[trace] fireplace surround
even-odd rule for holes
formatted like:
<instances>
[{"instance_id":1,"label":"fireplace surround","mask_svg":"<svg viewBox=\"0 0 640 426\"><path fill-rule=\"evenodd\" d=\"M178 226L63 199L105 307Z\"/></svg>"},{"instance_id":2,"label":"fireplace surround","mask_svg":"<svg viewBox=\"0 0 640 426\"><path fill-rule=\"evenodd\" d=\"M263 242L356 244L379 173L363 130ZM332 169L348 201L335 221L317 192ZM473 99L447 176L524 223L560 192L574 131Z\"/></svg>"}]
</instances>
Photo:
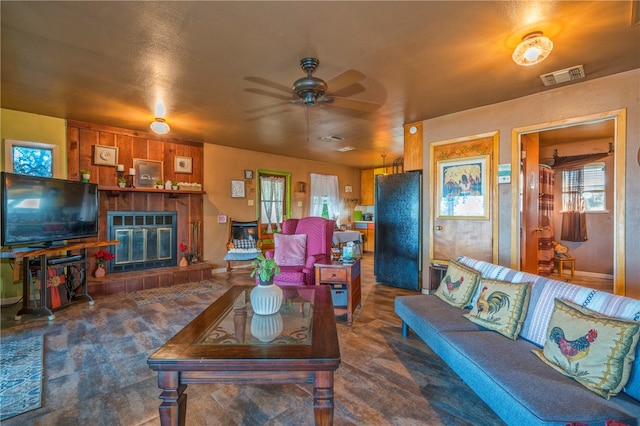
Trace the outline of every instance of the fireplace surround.
<instances>
[{"instance_id":1,"label":"fireplace surround","mask_svg":"<svg viewBox=\"0 0 640 426\"><path fill-rule=\"evenodd\" d=\"M107 211L107 234L109 240L118 240L119 244L113 248L115 259L107 264L109 273L137 271L173 266L177 265L177 211Z\"/></svg>"}]
</instances>

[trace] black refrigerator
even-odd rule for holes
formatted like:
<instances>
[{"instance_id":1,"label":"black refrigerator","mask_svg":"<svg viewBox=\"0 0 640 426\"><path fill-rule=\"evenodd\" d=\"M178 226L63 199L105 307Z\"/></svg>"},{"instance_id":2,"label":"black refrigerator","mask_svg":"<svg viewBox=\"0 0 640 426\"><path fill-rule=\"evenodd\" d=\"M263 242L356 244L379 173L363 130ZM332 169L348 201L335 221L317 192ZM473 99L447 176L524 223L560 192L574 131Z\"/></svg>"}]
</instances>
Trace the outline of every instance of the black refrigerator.
<instances>
[{"instance_id":1,"label":"black refrigerator","mask_svg":"<svg viewBox=\"0 0 640 426\"><path fill-rule=\"evenodd\" d=\"M374 217L375 231L374 274L377 282L387 285L411 290L420 291L422 286L422 232L421 228L422 216L421 210L422 202L422 173L418 171L376 176Z\"/></svg>"}]
</instances>

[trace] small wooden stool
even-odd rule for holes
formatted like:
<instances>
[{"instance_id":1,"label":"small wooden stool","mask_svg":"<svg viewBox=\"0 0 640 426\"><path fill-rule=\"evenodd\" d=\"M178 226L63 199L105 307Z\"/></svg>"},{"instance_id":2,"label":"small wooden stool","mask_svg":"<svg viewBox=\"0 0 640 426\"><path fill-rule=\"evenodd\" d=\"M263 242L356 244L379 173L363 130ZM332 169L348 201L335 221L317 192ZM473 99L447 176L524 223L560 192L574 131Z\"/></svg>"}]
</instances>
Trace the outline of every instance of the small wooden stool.
<instances>
[{"instance_id":1,"label":"small wooden stool","mask_svg":"<svg viewBox=\"0 0 640 426\"><path fill-rule=\"evenodd\" d=\"M572 279L574 277L575 267L575 258L571 257L565 258L553 257L554 262L558 262L558 266L559 276L562 277L563 273L563 264L566 262L570 262L571 270L571 275Z\"/></svg>"}]
</instances>

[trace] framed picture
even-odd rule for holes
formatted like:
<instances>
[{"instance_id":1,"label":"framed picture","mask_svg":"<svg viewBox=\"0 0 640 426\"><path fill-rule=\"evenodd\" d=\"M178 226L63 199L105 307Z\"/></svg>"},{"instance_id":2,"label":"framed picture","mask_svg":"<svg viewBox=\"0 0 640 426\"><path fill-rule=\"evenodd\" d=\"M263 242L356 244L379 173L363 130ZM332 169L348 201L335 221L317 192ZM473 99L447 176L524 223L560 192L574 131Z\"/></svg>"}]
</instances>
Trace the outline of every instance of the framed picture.
<instances>
[{"instance_id":1,"label":"framed picture","mask_svg":"<svg viewBox=\"0 0 640 426\"><path fill-rule=\"evenodd\" d=\"M116 166L118 157L118 147L107 146L95 145L94 148L94 164L101 165Z\"/></svg>"},{"instance_id":2,"label":"framed picture","mask_svg":"<svg viewBox=\"0 0 640 426\"><path fill-rule=\"evenodd\" d=\"M345 185L344 188L344 192L347 193L351 193L353 190L351 185Z\"/></svg>"},{"instance_id":3,"label":"framed picture","mask_svg":"<svg viewBox=\"0 0 640 426\"><path fill-rule=\"evenodd\" d=\"M232 180L231 183L231 197L234 198L244 198L245 196L245 182L242 180Z\"/></svg>"},{"instance_id":4,"label":"framed picture","mask_svg":"<svg viewBox=\"0 0 640 426\"><path fill-rule=\"evenodd\" d=\"M136 173L135 177L136 181L136 187L148 188L152 188L156 185L156 181L163 181L163 163L160 161L141 159L137 159L133 158L133 163Z\"/></svg>"},{"instance_id":5,"label":"framed picture","mask_svg":"<svg viewBox=\"0 0 640 426\"><path fill-rule=\"evenodd\" d=\"M253 179L253 170L244 170L244 178L247 179Z\"/></svg>"},{"instance_id":6,"label":"framed picture","mask_svg":"<svg viewBox=\"0 0 640 426\"><path fill-rule=\"evenodd\" d=\"M188 174L192 173L192 158L190 157L176 156L175 159L175 163L174 170L175 168L175 173L188 173Z\"/></svg>"},{"instance_id":7,"label":"framed picture","mask_svg":"<svg viewBox=\"0 0 640 426\"><path fill-rule=\"evenodd\" d=\"M455 219L488 219L489 215L487 179L489 174L488 167L489 155L468 157L451 160L437 161L437 217Z\"/></svg>"},{"instance_id":8,"label":"framed picture","mask_svg":"<svg viewBox=\"0 0 640 426\"><path fill-rule=\"evenodd\" d=\"M221 224L226 224L228 221L228 216L223 214L219 215L218 216L218 223Z\"/></svg>"}]
</instances>

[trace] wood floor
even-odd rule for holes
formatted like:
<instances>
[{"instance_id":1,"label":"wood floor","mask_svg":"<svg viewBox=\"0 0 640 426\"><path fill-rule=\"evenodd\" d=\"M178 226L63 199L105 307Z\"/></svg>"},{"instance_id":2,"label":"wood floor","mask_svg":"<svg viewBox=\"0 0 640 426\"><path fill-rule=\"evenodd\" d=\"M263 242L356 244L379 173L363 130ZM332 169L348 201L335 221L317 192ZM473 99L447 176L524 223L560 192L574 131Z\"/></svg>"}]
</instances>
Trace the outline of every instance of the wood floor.
<instances>
[{"instance_id":1,"label":"wood floor","mask_svg":"<svg viewBox=\"0 0 640 426\"><path fill-rule=\"evenodd\" d=\"M98 297L93 307L81 302L58 312L54 321L26 316L19 322L12 319L18 307L2 308L1 339L10 339L38 335L45 336L45 364L42 408L5 420L2 425L159 425L157 376L146 365L147 357L226 290L222 290L140 307L127 295ZM407 339L401 336L401 323L393 311L393 300L398 295L414 293L374 283L372 255L365 255L362 270L362 307L356 311L353 326L346 326L346 316L337 317L342 362L335 377L335 425L502 425L501 420L413 333ZM187 425L313 425L312 385L188 385ZM226 286L250 282L247 273L214 275L212 280Z\"/></svg>"}]
</instances>

